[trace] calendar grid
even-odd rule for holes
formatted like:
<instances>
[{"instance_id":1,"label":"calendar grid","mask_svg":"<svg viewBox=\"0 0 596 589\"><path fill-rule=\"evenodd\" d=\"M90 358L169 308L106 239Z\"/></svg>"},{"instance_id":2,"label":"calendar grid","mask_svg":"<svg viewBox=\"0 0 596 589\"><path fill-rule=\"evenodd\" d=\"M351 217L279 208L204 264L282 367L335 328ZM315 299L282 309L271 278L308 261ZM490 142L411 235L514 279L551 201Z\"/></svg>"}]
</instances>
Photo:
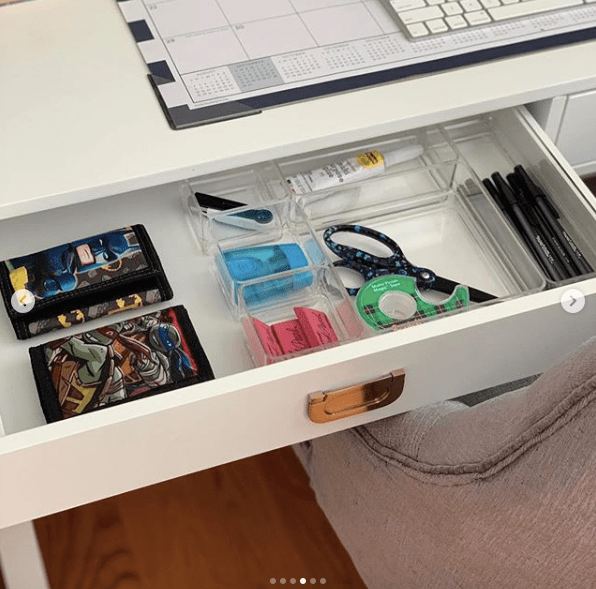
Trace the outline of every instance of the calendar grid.
<instances>
[{"instance_id":1,"label":"calendar grid","mask_svg":"<svg viewBox=\"0 0 596 589\"><path fill-rule=\"evenodd\" d=\"M511 46L525 44L526 50L545 45L544 38L576 39L583 30L588 38L596 27L596 5L587 6L581 10L554 14L413 42L407 41L379 0L210 0L120 0L118 4L128 22L134 22L144 14L153 39L137 41L144 56L159 57L171 73L171 83L157 83L160 99L167 109L182 107L192 110L229 103L248 104L254 99L271 96L266 102L276 103L276 96L283 101L296 90L300 96L309 96L308 87L348 86L350 78L373 79L376 73L383 82L391 72L398 78L400 70L417 72L414 66L419 64L421 72L432 71L432 63L463 63L467 54L473 64L476 55L483 59L509 52Z\"/></svg>"}]
</instances>

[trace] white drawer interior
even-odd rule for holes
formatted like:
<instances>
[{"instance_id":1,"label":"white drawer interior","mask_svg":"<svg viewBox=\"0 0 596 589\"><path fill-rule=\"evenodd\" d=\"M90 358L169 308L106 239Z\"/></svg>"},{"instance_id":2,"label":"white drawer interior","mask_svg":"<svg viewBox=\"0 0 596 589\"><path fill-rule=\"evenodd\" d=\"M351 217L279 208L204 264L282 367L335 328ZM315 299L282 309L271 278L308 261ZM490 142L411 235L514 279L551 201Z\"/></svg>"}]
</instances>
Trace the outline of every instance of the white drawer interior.
<instances>
[{"instance_id":1,"label":"white drawer interior","mask_svg":"<svg viewBox=\"0 0 596 589\"><path fill-rule=\"evenodd\" d=\"M378 227L389 232L396 222L400 228L400 243L409 258L446 276L491 291L503 298L533 293L544 288L544 278L486 196L464 193L457 196L454 190L465 187L468 179L480 179L495 171L506 173L520 162L547 186L567 222L567 227L591 264L596 267L596 251L588 236L596 231L596 214L593 201L577 190L517 110L447 125L441 133L447 140L438 142L426 162L435 172L434 179L439 185L447 178L447 188L418 184L413 185L412 199L405 199L407 214L398 220L384 201L386 215ZM174 291L174 300L160 305L185 304L217 378L251 370L255 366L245 345L240 322L231 314L213 273L211 256L206 254L196 236L178 184L170 184L2 221L0 225L0 259L5 259L129 224L143 223L149 232ZM44 421L37 397L27 349L60 336L55 332L24 342L16 341L6 314L0 320L0 367L4 384L0 389L0 416L8 434L42 425ZM279 197L283 190L279 172L357 151L390 144L408 135L383 138L320 153L299 157L242 170L191 180L190 187L253 204ZM310 219L315 229L332 218L314 215ZM380 187L387 179L357 185L366 192L370 186ZM365 220L375 221L375 206L367 206ZM416 201L416 194L441 196L424 202ZM113 322L111 318L96 321L97 325ZM499 264L500 255L508 258L508 264ZM401 176L397 172L392 180L399 183ZM481 242L484 235L492 236L489 242ZM407 174L413 169L405 165L403 172Z\"/></svg>"},{"instance_id":2,"label":"white drawer interior","mask_svg":"<svg viewBox=\"0 0 596 589\"><path fill-rule=\"evenodd\" d=\"M185 304L215 373L219 377L250 369L253 365L242 339L239 324L231 317L218 285L209 268L209 259L200 252L188 223L177 184L171 184L149 189L3 221L0 230L2 237L2 259L7 259L26 250L32 252L87 235L92 235L128 224L141 223L146 226L174 291L174 299L154 307L162 308L175 304ZM17 341L4 311L0 320L0 345L3 351L0 363L5 385L0 388L0 411L6 432L10 433L45 423L38 401L27 351L29 347L55 339L61 335L57 331L26 341ZM115 317L96 321L96 325L113 323ZM140 313L128 311L119 315L117 320Z\"/></svg>"}]
</instances>

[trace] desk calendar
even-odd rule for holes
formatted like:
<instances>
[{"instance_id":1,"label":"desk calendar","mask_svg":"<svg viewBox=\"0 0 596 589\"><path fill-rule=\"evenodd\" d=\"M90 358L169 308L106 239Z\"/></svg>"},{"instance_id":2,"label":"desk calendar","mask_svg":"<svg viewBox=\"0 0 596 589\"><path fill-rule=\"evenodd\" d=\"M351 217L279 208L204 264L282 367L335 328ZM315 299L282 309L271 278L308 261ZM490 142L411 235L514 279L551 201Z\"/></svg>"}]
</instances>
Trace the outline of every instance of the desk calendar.
<instances>
[{"instance_id":1,"label":"desk calendar","mask_svg":"<svg viewBox=\"0 0 596 589\"><path fill-rule=\"evenodd\" d=\"M596 37L596 3L570 13L556 13L411 43L405 39L379 0L119 0L119 5L150 71L149 78L172 127L176 129L257 113L264 108L409 77Z\"/></svg>"}]
</instances>

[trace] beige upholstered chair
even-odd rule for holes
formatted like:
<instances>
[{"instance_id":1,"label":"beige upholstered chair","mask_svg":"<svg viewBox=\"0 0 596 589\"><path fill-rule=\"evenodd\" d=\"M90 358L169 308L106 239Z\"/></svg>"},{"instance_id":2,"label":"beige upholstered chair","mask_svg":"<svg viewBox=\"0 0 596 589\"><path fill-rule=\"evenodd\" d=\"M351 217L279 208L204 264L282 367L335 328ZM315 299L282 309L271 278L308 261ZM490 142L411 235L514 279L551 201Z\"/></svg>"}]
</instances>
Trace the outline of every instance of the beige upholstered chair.
<instances>
[{"instance_id":1,"label":"beige upholstered chair","mask_svg":"<svg viewBox=\"0 0 596 589\"><path fill-rule=\"evenodd\" d=\"M458 401L448 401L299 445L295 448L309 475L318 501L370 589L596 589L596 337L544 374L529 387L504 394L470 407Z\"/></svg>"}]
</instances>

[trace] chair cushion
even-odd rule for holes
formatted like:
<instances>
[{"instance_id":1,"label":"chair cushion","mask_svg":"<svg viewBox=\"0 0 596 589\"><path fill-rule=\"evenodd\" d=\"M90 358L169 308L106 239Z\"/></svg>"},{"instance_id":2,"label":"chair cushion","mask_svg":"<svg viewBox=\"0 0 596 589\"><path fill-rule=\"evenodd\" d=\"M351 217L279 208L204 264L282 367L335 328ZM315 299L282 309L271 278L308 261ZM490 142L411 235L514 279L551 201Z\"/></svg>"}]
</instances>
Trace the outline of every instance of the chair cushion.
<instances>
[{"instance_id":1,"label":"chair cushion","mask_svg":"<svg viewBox=\"0 0 596 589\"><path fill-rule=\"evenodd\" d=\"M529 387L504 394L469 408L458 401L445 401L402 415L371 423L354 431L366 444L383 458L398 461L401 465L424 473L440 475L466 475L466 480L489 475L505 466L529 448L561 427L593 400L596 389L596 339L594 337L545 373Z\"/></svg>"},{"instance_id":2,"label":"chair cushion","mask_svg":"<svg viewBox=\"0 0 596 589\"><path fill-rule=\"evenodd\" d=\"M369 589L562 589L592 589L596 583L596 339L592 339L524 390L503 395L470 408L450 400L358 428L323 437L297 449L306 466L318 500Z\"/></svg>"}]
</instances>

